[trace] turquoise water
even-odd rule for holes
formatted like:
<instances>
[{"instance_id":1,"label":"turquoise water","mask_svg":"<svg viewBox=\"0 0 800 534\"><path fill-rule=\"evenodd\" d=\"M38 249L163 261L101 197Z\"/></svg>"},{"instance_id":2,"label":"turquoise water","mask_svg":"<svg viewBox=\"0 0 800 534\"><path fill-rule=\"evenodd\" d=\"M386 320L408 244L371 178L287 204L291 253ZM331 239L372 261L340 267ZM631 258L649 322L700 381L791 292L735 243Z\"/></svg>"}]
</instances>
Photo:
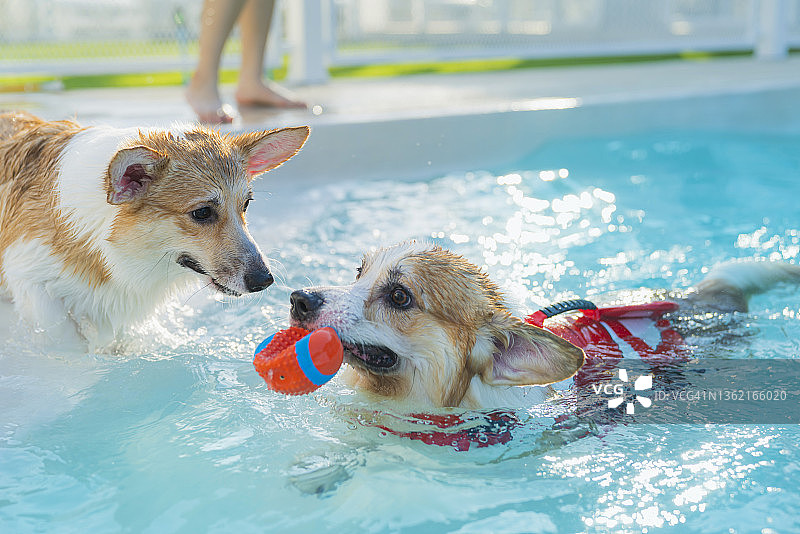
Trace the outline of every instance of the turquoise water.
<instances>
[{"instance_id":1,"label":"turquoise water","mask_svg":"<svg viewBox=\"0 0 800 534\"><path fill-rule=\"evenodd\" d=\"M373 426L372 408L337 381L308 396L288 399L269 392L251 366L254 344L286 324L290 288L352 281L363 250L411 238L427 239L449 247L484 267L528 309L563 299L640 288L687 288L701 277L703 268L728 258L753 257L798 261L800 237L796 205L800 192L800 136L662 132L636 137L575 140L547 145L504 169L443 176L423 181L342 182L313 188L262 183L251 217L252 233L276 261L280 282L255 299L217 301L208 291L188 296L156 326L144 327L138 348L126 356L41 353L26 347L24 335L0 349L4 406L0 406L0 532L458 532L800 532L800 428L796 426L624 425L602 429L552 430L552 420L535 409L514 412L521 421L510 442L461 452L392 435ZM747 332L732 343L704 347L711 355L738 358L798 358L800 302L795 288L782 287L754 299L736 327Z\"/></svg>"}]
</instances>

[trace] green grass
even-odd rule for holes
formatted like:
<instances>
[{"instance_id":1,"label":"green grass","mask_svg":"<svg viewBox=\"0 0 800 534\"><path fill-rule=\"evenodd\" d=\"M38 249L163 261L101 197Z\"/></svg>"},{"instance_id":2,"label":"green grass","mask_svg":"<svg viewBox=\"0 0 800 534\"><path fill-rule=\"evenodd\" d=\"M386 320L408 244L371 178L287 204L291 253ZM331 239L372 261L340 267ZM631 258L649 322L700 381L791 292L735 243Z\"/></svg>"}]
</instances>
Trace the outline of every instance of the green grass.
<instances>
[{"instance_id":1,"label":"green grass","mask_svg":"<svg viewBox=\"0 0 800 534\"><path fill-rule=\"evenodd\" d=\"M427 62L330 68L332 78L357 77L391 77L421 74L435 74L496 71L543 68L636 63L675 60L704 61L719 57L750 56L752 51L744 51L712 53L688 51L680 54L673 54L537 59L525 59L507 58L438 62ZM189 73L177 71L143 73L63 76L59 77L44 75L9 76L0 75L0 92L32 91L53 88L68 90L94 88L123 88L153 86L179 86L185 83ZM96 46L76 43L69 45L57 45L59 57L100 57ZM53 57L55 45L37 45L36 49L29 53L39 58ZM221 73L221 83L235 83L238 73L234 70L226 70ZM280 81L286 77L286 66L268 72L272 79ZM131 43L120 43L121 48L130 47ZM152 55L164 55L163 50ZM104 54L108 53L108 48L104 46ZM66 47L66 55L61 54ZM170 47L178 46L173 43Z\"/></svg>"},{"instance_id":2,"label":"green grass","mask_svg":"<svg viewBox=\"0 0 800 534\"><path fill-rule=\"evenodd\" d=\"M52 89L67 90L99 88L124 88L141 87L180 86L185 84L190 76L190 72L174 71L142 73L113 74L56 76L40 75L18 76L6 76L0 75L0 92L14 92L35 91ZM238 79L238 70L221 70L220 75L220 82L224 84L235 83ZM285 78L285 69L275 69L270 77L279 80Z\"/></svg>"},{"instance_id":3,"label":"green grass","mask_svg":"<svg viewBox=\"0 0 800 534\"><path fill-rule=\"evenodd\" d=\"M351 67L334 67L329 70L333 77L384 77L421 74L437 74L467 72L481 72L506 70L561 67L617 64L651 62L682 59L696 61L709 60L715 57L750 56L750 51L710 53L688 51L680 54L666 54L557 58L533 59L503 58L474 60L449 61L445 62L355 66Z\"/></svg>"},{"instance_id":4,"label":"green grass","mask_svg":"<svg viewBox=\"0 0 800 534\"><path fill-rule=\"evenodd\" d=\"M67 76L60 78L63 89L68 90L94 88L116 88L154 86L179 86L185 84L188 79L189 73L177 71L169 71L165 72L120 74ZM220 81L224 84L237 82L238 77L237 70L223 70L220 74Z\"/></svg>"},{"instance_id":5,"label":"green grass","mask_svg":"<svg viewBox=\"0 0 800 534\"><path fill-rule=\"evenodd\" d=\"M164 41L106 41L98 43L86 42L25 43L0 45L0 57L36 61L57 59L83 59L133 56L130 51L135 50L135 57L153 57L176 56L182 53L180 45L174 40ZM193 55L197 53L197 43L188 43L185 53Z\"/></svg>"},{"instance_id":6,"label":"green grass","mask_svg":"<svg viewBox=\"0 0 800 534\"><path fill-rule=\"evenodd\" d=\"M197 41L188 41L184 47L174 40L154 41L124 41L0 44L0 58L10 58L21 62L28 61L41 61L87 59L109 60L118 59L124 62L127 58L146 59L151 58L155 59L188 57L196 58L198 51ZM71 89L183 85L189 73L178 71L155 71L153 72L117 74L56 76L43 74L6 75L0 74L0 92L32 91L50 88ZM242 51L239 39L229 39L224 50L224 54L238 54ZM236 81L236 71L225 71L221 73L222 83L231 83Z\"/></svg>"},{"instance_id":7,"label":"green grass","mask_svg":"<svg viewBox=\"0 0 800 534\"><path fill-rule=\"evenodd\" d=\"M187 40L184 45L172 38L162 40L126 40L91 42L45 42L23 43L0 43L0 58L22 61L48 61L56 59L64 59L69 60L78 59L149 58L179 57L185 55L192 57L197 57L198 49L197 39ZM241 50L241 41L236 38L231 38L225 43L224 54L239 54Z\"/></svg>"}]
</instances>

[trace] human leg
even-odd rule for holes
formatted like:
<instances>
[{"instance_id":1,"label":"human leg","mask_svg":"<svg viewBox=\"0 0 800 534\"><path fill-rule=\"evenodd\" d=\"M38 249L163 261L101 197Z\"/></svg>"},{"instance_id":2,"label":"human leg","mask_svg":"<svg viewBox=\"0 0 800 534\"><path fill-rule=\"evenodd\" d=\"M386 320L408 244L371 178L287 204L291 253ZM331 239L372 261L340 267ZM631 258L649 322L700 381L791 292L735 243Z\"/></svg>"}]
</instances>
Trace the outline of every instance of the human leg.
<instances>
[{"instance_id":1,"label":"human leg","mask_svg":"<svg viewBox=\"0 0 800 534\"><path fill-rule=\"evenodd\" d=\"M201 121L211 123L230 123L233 119L232 114L224 109L218 90L219 68L222 52L226 41L245 4L245 0L205 0L201 17L201 26L199 42L199 58L197 68L186 91L186 99Z\"/></svg>"},{"instance_id":2,"label":"human leg","mask_svg":"<svg viewBox=\"0 0 800 534\"><path fill-rule=\"evenodd\" d=\"M305 108L306 104L295 99L276 84L263 81L263 68L264 56L275 4L275 0L248 0L241 12L239 23L242 41L242 63L239 75L239 81L236 93L236 101L243 106L257 106L287 108Z\"/></svg>"}]
</instances>

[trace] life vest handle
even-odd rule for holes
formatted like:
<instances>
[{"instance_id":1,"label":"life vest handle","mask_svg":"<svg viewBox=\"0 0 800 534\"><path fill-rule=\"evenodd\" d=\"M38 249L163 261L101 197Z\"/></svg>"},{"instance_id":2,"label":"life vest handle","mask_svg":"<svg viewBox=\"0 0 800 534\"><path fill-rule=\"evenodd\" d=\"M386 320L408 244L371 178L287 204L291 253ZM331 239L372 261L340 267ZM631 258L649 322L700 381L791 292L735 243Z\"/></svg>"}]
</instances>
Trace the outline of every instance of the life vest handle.
<instances>
[{"instance_id":1,"label":"life vest handle","mask_svg":"<svg viewBox=\"0 0 800 534\"><path fill-rule=\"evenodd\" d=\"M545 307L530 315L524 320L528 323L538 327L542 327L545 320L559 314L574 310L587 311L597 311L597 306L593 303L584 299L573 299L564 301Z\"/></svg>"}]
</instances>

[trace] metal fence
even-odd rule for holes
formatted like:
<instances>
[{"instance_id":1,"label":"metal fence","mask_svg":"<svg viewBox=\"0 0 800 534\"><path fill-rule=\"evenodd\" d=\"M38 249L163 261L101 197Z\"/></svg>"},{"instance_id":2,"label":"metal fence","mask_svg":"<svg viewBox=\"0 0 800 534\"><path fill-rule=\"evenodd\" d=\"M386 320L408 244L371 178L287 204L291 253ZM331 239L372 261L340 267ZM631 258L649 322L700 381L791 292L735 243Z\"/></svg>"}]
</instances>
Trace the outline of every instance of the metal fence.
<instances>
[{"instance_id":1,"label":"metal fence","mask_svg":"<svg viewBox=\"0 0 800 534\"><path fill-rule=\"evenodd\" d=\"M274 67L288 57L289 77L296 83L323 82L332 66L500 57L541 58L679 53L686 50L717 52L734 50L753 51L760 57L780 58L791 48L800 46L800 0L283 0L273 21L267 63ZM198 0L0 0L0 74L37 72L56 75L171 70L189 70L194 66L202 3ZM239 43L235 32L226 49L223 66L234 67L238 64Z\"/></svg>"}]
</instances>

